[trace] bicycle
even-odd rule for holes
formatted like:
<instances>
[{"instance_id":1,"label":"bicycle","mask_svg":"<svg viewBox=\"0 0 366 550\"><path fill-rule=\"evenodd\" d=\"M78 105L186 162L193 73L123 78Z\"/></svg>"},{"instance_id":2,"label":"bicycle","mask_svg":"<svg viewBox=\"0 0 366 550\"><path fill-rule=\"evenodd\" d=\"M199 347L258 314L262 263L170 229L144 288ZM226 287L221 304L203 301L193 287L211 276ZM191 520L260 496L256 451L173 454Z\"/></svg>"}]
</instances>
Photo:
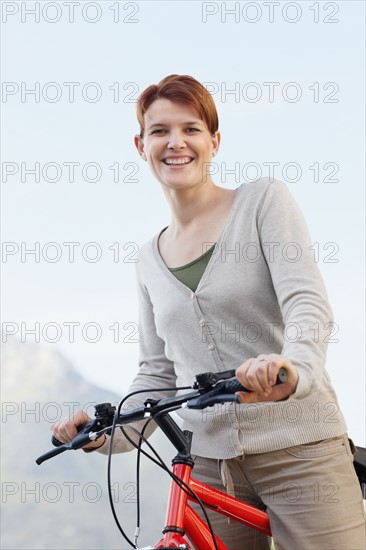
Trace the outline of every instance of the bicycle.
<instances>
[{"instance_id":1,"label":"bicycle","mask_svg":"<svg viewBox=\"0 0 366 550\"><path fill-rule=\"evenodd\" d=\"M133 548L138 548L136 535L134 543L127 537L119 523L115 513L110 488L110 464L112 441L115 429L143 419L154 420L179 453L172 459L173 471L168 470L172 478L167 507L166 520L162 538L154 545L139 550L150 550L154 549L167 550L177 549L186 550L193 548L201 550L227 550L227 546L214 534L204 507L209 509L271 536L271 530L267 513L258 509L195 479L191 474L194 464L191 455L192 432L180 428L169 413L182 407L201 410L219 403L240 402L239 396L234 393L240 391L248 391L234 378L235 370L218 373L204 373L196 376L196 380L193 386L178 389L192 389L195 391L160 400L147 399L143 405L127 412L120 412L124 399L117 409L107 402L96 406L95 418L79 428L77 436L67 444L62 444L53 437L53 443L57 447L35 460L39 464L67 450L77 450L92 440L96 440L105 433L111 435L108 469L109 492L113 515L122 534ZM361 484L366 484L366 465L356 461L357 466L356 470ZM147 423L139 434L140 442L137 446L138 450L154 460L157 464L162 465L141 449L141 442L144 441L152 448L143 435ZM203 510L206 522L190 506L189 501L198 502ZM286 382L287 377L286 370L281 368L276 383ZM156 456L161 460L158 454L153 450Z\"/></svg>"}]
</instances>

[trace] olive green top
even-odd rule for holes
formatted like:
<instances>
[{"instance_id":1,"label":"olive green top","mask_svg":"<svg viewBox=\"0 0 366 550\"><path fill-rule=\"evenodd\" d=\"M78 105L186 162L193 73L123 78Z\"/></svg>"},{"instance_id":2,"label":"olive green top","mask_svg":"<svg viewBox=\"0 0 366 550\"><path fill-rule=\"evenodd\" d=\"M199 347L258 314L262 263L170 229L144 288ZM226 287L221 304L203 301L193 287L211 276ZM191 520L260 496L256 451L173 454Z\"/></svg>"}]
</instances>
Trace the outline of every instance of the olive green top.
<instances>
[{"instance_id":1,"label":"olive green top","mask_svg":"<svg viewBox=\"0 0 366 550\"><path fill-rule=\"evenodd\" d=\"M194 293L196 290L199 282L202 276L214 250L215 244L214 244L204 253L200 257L193 261L185 265L173 268L168 268L171 273L181 282L190 288Z\"/></svg>"}]
</instances>

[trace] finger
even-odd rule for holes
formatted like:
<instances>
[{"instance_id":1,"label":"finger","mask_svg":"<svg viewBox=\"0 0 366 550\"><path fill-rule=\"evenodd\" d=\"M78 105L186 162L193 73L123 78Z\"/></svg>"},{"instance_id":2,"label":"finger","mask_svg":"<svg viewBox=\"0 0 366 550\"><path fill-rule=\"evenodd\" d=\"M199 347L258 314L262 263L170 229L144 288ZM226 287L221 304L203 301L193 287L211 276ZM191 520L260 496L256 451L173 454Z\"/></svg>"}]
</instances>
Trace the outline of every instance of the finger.
<instances>
[{"instance_id":1,"label":"finger","mask_svg":"<svg viewBox=\"0 0 366 550\"><path fill-rule=\"evenodd\" d=\"M257 378L256 370L255 359L250 359L247 364L244 372L239 373L237 376L242 385L246 388L252 392L257 392L259 393L263 391L263 389Z\"/></svg>"},{"instance_id":2,"label":"finger","mask_svg":"<svg viewBox=\"0 0 366 550\"><path fill-rule=\"evenodd\" d=\"M52 430L54 435L57 439L63 443L67 443L77 435L77 429L74 423L68 419L64 419L56 424Z\"/></svg>"},{"instance_id":3,"label":"finger","mask_svg":"<svg viewBox=\"0 0 366 550\"><path fill-rule=\"evenodd\" d=\"M235 392L240 398L240 402L248 404L252 403L269 402L273 402L282 400L287 398L294 391L286 384L281 384L273 387L271 393L267 395L263 393L253 392L248 393L246 392Z\"/></svg>"},{"instance_id":4,"label":"finger","mask_svg":"<svg viewBox=\"0 0 366 550\"><path fill-rule=\"evenodd\" d=\"M267 394L271 393L272 388L271 387L269 376L269 367L270 361L266 358L262 358L257 360L256 373L257 378L260 385L263 393Z\"/></svg>"},{"instance_id":5,"label":"finger","mask_svg":"<svg viewBox=\"0 0 366 550\"><path fill-rule=\"evenodd\" d=\"M69 422L66 422L64 428L66 436L68 439L68 441L71 441L77 434L77 428L75 424L71 422L67 421Z\"/></svg>"},{"instance_id":6,"label":"finger","mask_svg":"<svg viewBox=\"0 0 366 550\"><path fill-rule=\"evenodd\" d=\"M62 443L66 443L68 442L67 438L59 428L56 428L52 430L52 433L55 438Z\"/></svg>"},{"instance_id":7,"label":"finger","mask_svg":"<svg viewBox=\"0 0 366 550\"><path fill-rule=\"evenodd\" d=\"M235 395L239 396L240 400L240 403L243 404L254 403L258 401L257 396L258 395L254 392L235 392Z\"/></svg>"},{"instance_id":8,"label":"finger","mask_svg":"<svg viewBox=\"0 0 366 550\"><path fill-rule=\"evenodd\" d=\"M264 393L252 392L236 392L236 395L238 395L240 399L240 403L250 404L254 403L265 402L273 401L272 394L270 395L265 395Z\"/></svg>"},{"instance_id":9,"label":"finger","mask_svg":"<svg viewBox=\"0 0 366 550\"><path fill-rule=\"evenodd\" d=\"M260 357L249 359L236 370L236 376L244 387L259 394L269 395L272 390L269 380L268 362L267 358Z\"/></svg>"},{"instance_id":10,"label":"finger","mask_svg":"<svg viewBox=\"0 0 366 550\"><path fill-rule=\"evenodd\" d=\"M268 380L268 367L267 360L260 360L257 358L252 360L252 363L250 367L247 372L247 378L250 383L250 387L247 389L251 389L255 392L262 394L269 394L271 390Z\"/></svg>"},{"instance_id":11,"label":"finger","mask_svg":"<svg viewBox=\"0 0 366 550\"><path fill-rule=\"evenodd\" d=\"M246 375L249 368L251 364L252 359L249 359L239 366L236 370L235 375L243 386L249 389L249 382Z\"/></svg>"},{"instance_id":12,"label":"finger","mask_svg":"<svg viewBox=\"0 0 366 550\"><path fill-rule=\"evenodd\" d=\"M286 368L288 376L292 370L294 370L290 362L285 356L281 356L277 355L270 358L269 371L269 380L271 385L274 386L276 383L278 374L281 368Z\"/></svg>"}]
</instances>

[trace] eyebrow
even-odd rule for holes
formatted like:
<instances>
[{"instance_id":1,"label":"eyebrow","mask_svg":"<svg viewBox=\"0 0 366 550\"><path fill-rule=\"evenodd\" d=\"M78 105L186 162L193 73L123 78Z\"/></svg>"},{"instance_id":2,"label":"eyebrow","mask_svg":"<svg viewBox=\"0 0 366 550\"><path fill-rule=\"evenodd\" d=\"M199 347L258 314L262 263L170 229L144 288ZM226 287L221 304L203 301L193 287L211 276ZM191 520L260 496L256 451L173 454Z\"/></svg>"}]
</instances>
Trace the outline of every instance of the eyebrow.
<instances>
[{"instance_id":1,"label":"eyebrow","mask_svg":"<svg viewBox=\"0 0 366 550\"><path fill-rule=\"evenodd\" d=\"M195 125L193 124L201 125L202 127L202 122L198 120L194 121L191 121L185 122L181 124L182 126L189 125ZM157 126L167 126L166 124L162 123L154 123L147 128L150 129Z\"/></svg>"}]
</instances>

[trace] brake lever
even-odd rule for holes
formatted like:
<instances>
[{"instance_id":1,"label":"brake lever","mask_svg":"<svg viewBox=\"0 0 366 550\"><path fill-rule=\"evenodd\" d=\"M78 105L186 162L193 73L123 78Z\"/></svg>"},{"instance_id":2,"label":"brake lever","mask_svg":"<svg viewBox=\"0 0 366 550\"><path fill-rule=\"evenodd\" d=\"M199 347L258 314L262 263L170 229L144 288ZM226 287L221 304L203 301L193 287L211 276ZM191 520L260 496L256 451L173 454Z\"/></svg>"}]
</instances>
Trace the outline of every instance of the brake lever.
<instances>
[{"instance_id":1,"label":"brake lever","mask_svg":"<svg viewBox=\"0 0 366 550\"><path fill-rule=\"evenodd\" d=\"M207 389L208 387L215 386L218 382L228 380L236 377L236 372L235 368L230 370L224 371L216 373L208 372L196 375L196 381L193 387L196 389ZM279 384L287 382L287 372L285 368L281 367L278 373L275 385ZM237 379L234 380L227 383L230 384L237 384L238 388L233 391L244 391L248 392L251 391L243 387Z\"/></svg>"},{"instance_id":2,"label":"brake lever","mask_svg":"<svg viewBox=\"0 0 366 550\"><path fill-rule=\"evenodd\" d=\"M220 381L229 379L235 377L236 372L234 368L230 370L224 371L217 373L207 372L196 375L196 381L193 387L198 389L201 388L201 389L216 385Z\"/></svg>"},{"instance_id":3,"label":"brake lever","mask_svg":"<svg viewBox=\"0 0 366 550\"><path fill-rule=\"evenodd\" d=\"M104 428L106 428L112 424L116 408L109 403L102 403L95 406L95 418L78 427L78 433L73 440L68 443L62 443L53 435L51 439L52 443L56 448L42 455L36 459L36 463L39 465L43 462L67 450L76 450L82 447L91 441L96 439L94 433Z\"/></svg>"},{"instance_id":4,"label":"brake lever","mask_svg":"<svg viewBox=\"0 0 366 550\"><path fill-rule=\"evenodd\" d=\"M36 459L36 463L39 465L45 461L66 451L67 450L75 450L79 449L94 439L92 435L94 432L89 430L87 433L82 432L77 435L73 440L68 443L62 444L56 447L50 451L42 455Z\"/></svg>"},{"instance_id":5,"label":"brake lever","mask_svg":"<svg viewBox=\"0 0 366 550\"><path fill-rule=\"evenodd\" d=\"M221 392L221 388L217 387L209 392L189 401L185 405L185 407L191 409L198 409L200 410L212 405L229 402L240 403L240 396L233 394L229 394L223 395Z\"/></svg>"},{"instance_id":6,"label":"brake lever","mask_svg":"<svg viewBox=\"0 0 366 550\"><path fill-rule=\"evenodd\" d=\"M97 427L98 423L98 419L92 419L86 423L79 426L77 430L78 434L87 433L91 432L92 431L99 431L92 428ZM54 435L52 435L51 440L52 445L56 447L59 447L63 445L63 443L57 439Z\"/></svg>"},{"instance_id":7,"label":"brake lever","mask_svg":"<svg viewBox=\"0 0 366 550\"><path fill-rule=\"evenodd\" d=\"M240 403L240 399L239 396L235 395L235 392L250 392L250 390L241 385L240 381L234 377L236 370L231 370L220 373L205 373L196 376L197 383L207 383L206 387L199 389L203 391L212 384L216 384L211 390L207 391L198 397L187 402L186 407L192 409L202 409L217 403L232 402ZM286 369L282 366L277 375L275 386L286 382L288 377ZM234 378L229 380L227 378Z\"/></svg>"}]
</instances>

